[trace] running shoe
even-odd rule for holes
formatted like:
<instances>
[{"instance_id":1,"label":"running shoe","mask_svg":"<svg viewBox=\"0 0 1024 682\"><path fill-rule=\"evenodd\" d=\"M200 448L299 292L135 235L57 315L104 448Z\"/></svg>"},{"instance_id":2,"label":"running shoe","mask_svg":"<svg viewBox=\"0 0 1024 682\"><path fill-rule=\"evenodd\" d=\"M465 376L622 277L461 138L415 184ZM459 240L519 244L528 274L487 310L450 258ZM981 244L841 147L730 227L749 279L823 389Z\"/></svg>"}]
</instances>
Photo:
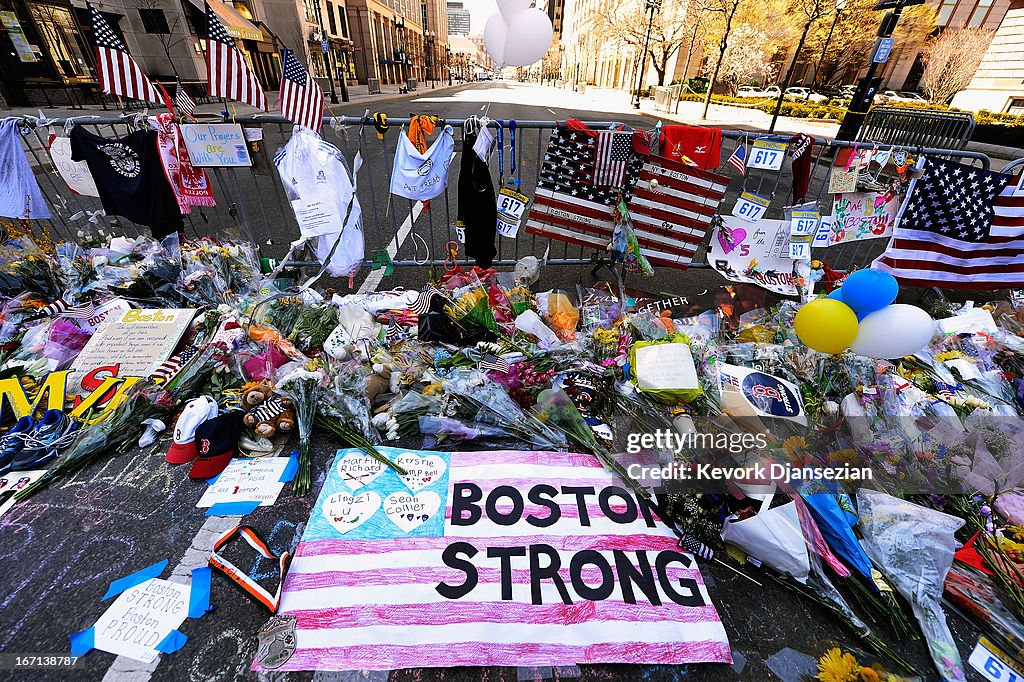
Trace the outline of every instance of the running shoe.
<instances>
[{"instance_id":1,"label":"running shoe","mask_svg":"<svg viewBox=\"0 0 1024 682\"><path fill-rule=\"evenodd\" d=\"M46 412L41 420L36 423L34 430L23 436L25 447L14 456L11 466L12 471L33 469L44 465L56 458L62 448L68 445L74 440L78 426L77 422L68 418L61 410L51 409Z\"/></svg>"},{"instance_id":2,"label":"running shoe","mask_svg":"<svg viewBox=\"0 0 1024 682\"><path fill-rule=\"evenodd\" d=\"M6 474L10 469L15 456L25 448L25 436L34 429L35 423L33 417L29 415L20 418L17 422L4 436L0 437L0 475Z\"/></svg>"}]
</instances>

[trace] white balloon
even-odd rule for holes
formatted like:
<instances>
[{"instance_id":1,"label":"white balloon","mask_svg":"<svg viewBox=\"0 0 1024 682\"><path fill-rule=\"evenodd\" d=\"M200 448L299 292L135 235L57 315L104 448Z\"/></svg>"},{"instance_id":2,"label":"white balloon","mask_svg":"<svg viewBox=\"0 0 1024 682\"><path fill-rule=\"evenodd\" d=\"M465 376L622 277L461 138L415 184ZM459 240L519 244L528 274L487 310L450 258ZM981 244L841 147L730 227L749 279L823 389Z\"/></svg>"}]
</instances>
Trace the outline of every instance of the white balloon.
<instances>
[{"instance_id":1,"label":"white balloon","mask_svg":"<svg viewBox=\"0 0 1024 682\"><path fill-rule=\"evenodd\" d=\"M512 66L527 66L541 59L550 47L553 36L553 30L551 22L546 13L536 8L530 8L519 13L509 25L503 56L505 64Z\"/></svg>"},{"instance_id":2,"label":"white balloon","mask_svg":"<svg viewBox=\"0 0 1024 682\"><path fill-rule=\"evenodd\" d=\"M511 24L515 17L522 12L530 8L533 0L498 0L498 8L501 14L504 18L507 24Z\"/></svg>"},{"instance_id":3,"label":"white balloon","mask_svg":"<svg viewBox=\"0 0 1024 682\"><path fill-rule=\"evenodd\" d=\"M859 323L857 336L851 346L851 351L862 356L887 359L899 358L916 353L927 345L935 332L935 321L923 310L915 306L904 304L892 304L864 317Z\"/></svg>"},{"instance_id":4,"label":"white balloon","mask_svg":"<svg viewBox=\"0 0 1024 682\"><path fill-rule=\"evenodd\" d=\"M501 13L495 13L489 17L485 25L483 34L485 47L492 60L500 66L505 65L504 52L508 31L508 27Z\"/></svg>"}]
</instances>

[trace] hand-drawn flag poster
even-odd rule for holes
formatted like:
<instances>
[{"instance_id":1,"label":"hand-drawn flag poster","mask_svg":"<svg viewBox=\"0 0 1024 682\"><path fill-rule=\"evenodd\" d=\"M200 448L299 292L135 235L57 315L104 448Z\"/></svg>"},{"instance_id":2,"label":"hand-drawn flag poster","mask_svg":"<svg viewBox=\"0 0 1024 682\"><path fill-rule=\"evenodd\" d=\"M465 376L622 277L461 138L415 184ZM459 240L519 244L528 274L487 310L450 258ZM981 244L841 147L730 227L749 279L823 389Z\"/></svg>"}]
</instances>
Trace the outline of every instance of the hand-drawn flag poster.
<instances>
[{"instance_id":1,"label":"hand-drawn flag poster","mask_svg":"<svg viewBox=\"0 0 1024 682\"><path fill-rule=\"evenodd\" d=\"M899 194L888 191L884 193L878 192L858 192L838 194L833 205L833 217L829 245L864 239L883 238L892 236L901 201Z\"/></svg>"},{"instance_id":2,"label":"hand-drawn flag poster","mask_svg":"<svg viewBox=\"0 0 1024 682\"><path fill-rule=\"evenodd\" d=\"M296 616L296 651L280 670L333 670L468 666L530 666L609 662L665 664L732 661L726 635L693 557L679 549L674 535L649 505L621 484L592 455L517 451L445 453L379 448L407 472L404 477L357 450L340 450L313 510L285 582L279 613Z\"/></svg>"}]
</instances>

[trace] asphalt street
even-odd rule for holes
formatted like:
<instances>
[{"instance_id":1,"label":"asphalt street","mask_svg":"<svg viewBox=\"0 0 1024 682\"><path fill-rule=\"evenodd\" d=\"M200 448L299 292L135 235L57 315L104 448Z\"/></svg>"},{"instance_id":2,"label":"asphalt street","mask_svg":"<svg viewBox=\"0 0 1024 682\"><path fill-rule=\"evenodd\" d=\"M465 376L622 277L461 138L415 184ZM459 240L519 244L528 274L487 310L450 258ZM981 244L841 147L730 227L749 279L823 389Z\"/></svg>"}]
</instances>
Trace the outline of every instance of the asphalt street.
<instances>
[{"instance_id":1,"label":"asphalt street","mask_svg":"<svg viewBox=\"0 0 1024 682\"><path fill-rule=\"evenodd\" d=\"M72 478L45 491L0 518L0 653L34 654L67 653L69 635L91 626L108 605L100 600L111 581L165 558L177 577L206 562L213 537L239 519L208 520L195 506L206 485L189 479L185 468L165 464L166 438L151 448L99 459ZM309 673L259 676L263 679L410 681L577 679L588 680L772 680L768 659L787 646L816 658L835 643L860 651L850 633L829 613L765 580L762 585L717 564L701 563L712 596L735 650L736 666L574 666L556 669L417 669L377 673ZM269 613L220 576L214 576L211 600L214 610L198 620L187 620L181 629L190 639L182 650L145 665L95 650L82 658L73 671L14 672L11 679L210 680L257 679L251 671L257 632ZM219 178L218 198L229 197L208 215L208 224L198 216L192 221L197 234L231 235L225 225L235 225L238 236L251 232L269 254L280 256L298 233L276 176L245 172ZM387 103L389 115L433 114L452 120L483 113L493 118L608 120L607 113L571 109L569 103L553 100L536 104L529 89L500 83L461 87L433 97L428 90L417 98ZM366 151L367 173L360 178L359 193L368 221L368 250L387 247L411 211L405 200L386 205L395 129L387 133L387 152L371 128L360 143L356 128L326 134L351 156L358 145ZM308 497L294 498L286 491L273 507L261 507L242 520L257 530L276 553L295 548L338 444L322 437L314 441L314 486ZM422 239L407 236L396 243L398 258L421 259L442 253L455 207L454 191L451 200L436 201L410 225ZM646 289L675 293L698 293L722 282L712 270L660 271ZM226 555L272 591L276 586L276 566L236 547ZM575 264L544 267L540 286L568 288L589 276L590 266ZM885 631L879 633L920 669L924 679L934 678L923 641L896 642ZM383 278L374 288L420 287L428 268L409 266ZM528 133L519 145L527 190L544 145ZM976 633L955 615L949 619L965 659L977 638ZM539 246L524 239L511 246L503 244L503 260L536 253ZM70 211L83 208L70 196L64 217L54 222L62 229L74 229ZM285 131L271 127L266 143L271 157ZM632 126L650 127L653 119L619 116ZM335 114L362 115L363 109L335 107ZM348 282L331 282L343 292Z\"/></svg>"}]
</instances>

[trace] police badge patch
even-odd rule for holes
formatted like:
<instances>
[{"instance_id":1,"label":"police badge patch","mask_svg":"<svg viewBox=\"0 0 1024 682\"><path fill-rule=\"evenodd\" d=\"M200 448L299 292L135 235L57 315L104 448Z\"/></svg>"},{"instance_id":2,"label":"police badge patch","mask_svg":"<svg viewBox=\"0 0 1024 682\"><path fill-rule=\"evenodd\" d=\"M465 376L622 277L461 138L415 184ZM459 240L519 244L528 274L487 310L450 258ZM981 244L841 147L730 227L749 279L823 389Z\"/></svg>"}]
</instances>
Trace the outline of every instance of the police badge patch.
<instances>
[{"instance_id":1,"label":"police badge patch","mask_svg":"<svg viewBox=\"0 0 1024 682\"><path fill-rule=\"evenodd\" d=\"M296 617L292 615L275 615L269 619L257 634L258 644L256 657L258 665L267 669L277 669L290 659L296 648L295 631Z\"/></svg>"}]
</instances>

